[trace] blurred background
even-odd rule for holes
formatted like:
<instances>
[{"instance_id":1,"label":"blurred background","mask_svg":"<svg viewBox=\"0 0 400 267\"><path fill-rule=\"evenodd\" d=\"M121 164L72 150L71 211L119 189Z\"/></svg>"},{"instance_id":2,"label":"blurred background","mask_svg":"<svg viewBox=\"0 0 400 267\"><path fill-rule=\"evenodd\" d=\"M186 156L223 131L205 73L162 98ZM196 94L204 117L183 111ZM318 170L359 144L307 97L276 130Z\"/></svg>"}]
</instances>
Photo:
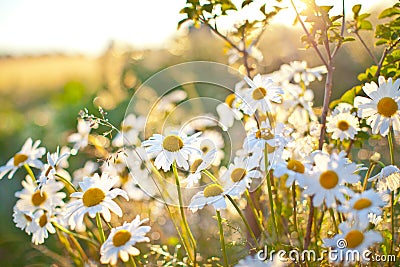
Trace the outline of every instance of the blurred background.
<instances>
[{"instance_id":1,"label":"blurred background","mask_svg":"<svg viewBox=\"0 0 400 267\"><path fill-rule=\"evenodd\" d=\"M187 24L178 31L177 24L181 17L179 11L185 4L185 0L154 0L144 1L122 0L113 1L43 0L5 0L0 3L0 165L5 164L8 159L18 151L27 137L42 140L43 145L53 152L57 146L66 144L66 136L75 130L78 112L85 107L93 111L100 105L106 110L114 110L108 116L115 126L122 120L130 98L141 83L158 71L178 63L196 60L206 60L227 63L226 45L206 28L195 28ZM20 182L24 174L22 170L10 181L0 179L0 215L3 219L0 225L0 266L47 266L53 261L38 249L31 246L30 237L15 227L12 218L12 208L16 200L14 193L22 188ZM311 68L322 64L312 51L303 49L300 38L303 33L300 27L292 25L295 16L290 8L281 12L267 29L258 46L265 56L259 67L260 73L268 73L279 69L281 64L296 60L306 60ZM337 98L346 90L359 83L356 76L373 63L358 42L346 43L337 58L335 76L340 78L340 83L334 83L333 99ZM350 12L352 4L363 3L363 12L371 12L373 22L380 11L397 1L346 1L346 6ZM323 83L313 83L317 107L322 103ZM369 46L373 47L372 32L361 32ZM232 20L221 21L221 29L228 29L234 21L234 16ZM340 7L341 1L324 1L330 4L335 3ZM72 159L71 167L79 164ZM382 52L378 49L374 49L377 56ZM340 15L340 8L332 11ZM258 9L253 12L256 17Z\"/></svg>"}]
</instances>

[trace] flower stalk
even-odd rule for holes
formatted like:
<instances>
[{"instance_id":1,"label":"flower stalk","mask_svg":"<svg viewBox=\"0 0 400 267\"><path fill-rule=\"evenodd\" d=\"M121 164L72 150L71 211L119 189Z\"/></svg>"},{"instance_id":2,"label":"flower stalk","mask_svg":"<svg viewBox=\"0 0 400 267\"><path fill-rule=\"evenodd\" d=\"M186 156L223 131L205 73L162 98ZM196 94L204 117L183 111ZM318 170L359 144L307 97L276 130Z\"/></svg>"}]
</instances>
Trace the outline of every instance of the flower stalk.
<instances>
[{"instance_id":1,"label":"flower stalk","mask_svg":"<svg viewBox=\"0 0 400 267\"><path fill-rule=\"evenodd\" d=\"M223 257L224 263L224 267L228 267L228 260L226 250L224 234L223 230L222 219L219 210L216 210L217 220L218 220L219 230L220 240Z\"/></svg>"}]
</instances>

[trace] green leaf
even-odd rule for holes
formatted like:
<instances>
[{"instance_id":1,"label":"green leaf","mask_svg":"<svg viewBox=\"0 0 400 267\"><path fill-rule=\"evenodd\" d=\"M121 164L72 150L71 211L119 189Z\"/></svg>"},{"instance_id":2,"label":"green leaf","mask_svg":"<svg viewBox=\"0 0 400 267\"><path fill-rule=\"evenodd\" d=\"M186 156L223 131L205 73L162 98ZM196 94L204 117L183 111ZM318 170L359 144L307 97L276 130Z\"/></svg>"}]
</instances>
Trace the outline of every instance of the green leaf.
<instances>
[{"instance_id":1,"label":"green leaf","mask_svg":"<svg viewBox=\"0 0 400 267\"><path fill-rule=\"evenodd\" d=\"M360 15L359 14L358 19L359 21L363 20L367 18L372 14L369 13L364 13Z\"/></svg>"},{"instance_id":2,"label":"green leaf","mask_svg":"<svg viewBox=\"0 0 400 267\"><path fill-rule=\"evenodd\" d=\"M379 46L387 43L387 40L379 39L381 40L379 40L375 42L375 46Z\"/></svg>"},{"instance_id":3,"label":"green leaf","mask_svg":"<svg viewBox=\"0 0 400 267\"><path fill-rule=\"evenodd\" d=\"M354 41L356 39L353 37L346 37L343 39L343 43L344 42Z\"/></svg>"},{"instance_id":4,"label":"green leaf","mask_svg":"<svg viewBox=\"0 0 400 267\"><path fill-rule=\"evenodd\" d=\"M178 22L177 29L181 29L179 28L183 25L182 24L190 20L189 18L185 18L183 19Z\"/></svg>"},{"instance_id":5,"label":"green leaf","mask_svg":"<svg viewBox=\"0 0 400 267\"><path fill-rule=\"evenodd\" d=\"M352 8L352 10L354 14L354 19L357 19L359 13L361 9L361 4L356 4L358 5L354 5Z\"/></svg>"},{"instance_id":6,"label":"green leaf","mask_svg":"<svg viewBox=\"0 0 400 267\"><path fill-rule=\"evenodd\" d=\"M358 29L363 30L372 30L373 28L372 24L371 22L366 20L361 20L363 21L359 21L358 24Z\"/></svg>"},{"instance_id":7,"label":"green leaf","mask_svg":"<svg viewBox=\"0 0 400 267\"><path fill-rule=\"evenodd\" d=\"M206 4L202 6L202 10L203 10L209 13L213 13L212 12L214 5L215 4L210 3L208 4Z\"/></svg>"},{"instance_id":8,"label":"green leaf","mask_svg":"<svg viewBox=\"0 0 400 267\"><path fill-rule=\"evenodd\" d=\"M338 15L331 17L331 22L333 22L343 17L342 15Z\"/></svg>"},{"instance_id":9,"label":"green leaf","mask_svg":"<svg viewBox=\"0 0 400 267\"><path fill-rule=\"evenodd\" d=\"M400 14L400 10L394 7L390 7L392 8L388 8L382 11L378 17L380 19L384 18L389 17Z\"/></svg>"},{"instance_id":10,"label":"green leaf","mask_svg":"<svg viewBox=\"0 0 400 267\"><path fill-rule=\"evenodd\" d=\"M252 0L247 0L243 1L243 2L241 6L241 8L245 7L245 6L250 4L254 1Z\"/></svg>"},{"instance_id":11,"label":"green leaf","mask_svg":"<svg viewBox=\"0 0 400 267\"><path fill-rule=\"evenodd\" d=\"M332 6L320 6L321 9L327 13L334 7Z\"/></svg>"},{"instance_id":12,"label":"green leaf","mask_svg":"<svg viewBox=\"0 0 400 267\"><path fill-rule=\"evenodd\" d=\"M229 0L220 0L222 14L225 15L226 15L226 11L231 10L237 10L236 6Z\"/></svg>"},{"instance_id":13,"label":"green leaf","mask_svg":"<svg viewBox=\"0 0 400 267\"><path fill-rule=\"evenodd\" d=\"M261 6L259 10L261 11L259 12L262 12L265 16L266 12L265 9L266 5L267 4L265 4Z\"/></svg>"}]
</instances>

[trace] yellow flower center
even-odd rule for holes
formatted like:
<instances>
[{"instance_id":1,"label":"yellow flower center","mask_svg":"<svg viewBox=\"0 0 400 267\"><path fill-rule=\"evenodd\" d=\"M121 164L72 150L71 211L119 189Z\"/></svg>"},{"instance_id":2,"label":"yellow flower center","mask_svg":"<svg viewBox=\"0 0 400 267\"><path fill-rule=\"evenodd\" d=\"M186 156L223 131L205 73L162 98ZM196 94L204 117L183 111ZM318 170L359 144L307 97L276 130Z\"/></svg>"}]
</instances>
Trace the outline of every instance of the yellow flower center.
<instances>
[{"instance_id":1,"label":"yellow flower center","mask_svg":"<svg viewBox=\"0 0 400 267\"><path fill-rule=\"evenodd\" d=\"M83 195L83 204L87 207L91 207L97 205L102 202L105 198L105 194L101 189L97 188L88 188Z\"/></svg>"},{"instance_id":2,"label":"yellow flower center","mask_svg":"<svg viewBox=\"0 0 400 267\"><path fill-rule=\"evenodd\" d=\"M24 154L15 154L14 159L14 166L18 166L20 164L24 162L28 159L28 156Z\"/></svg>"},{"instance_id":3,"label":"yellow flower center","mask_svg":"<svg viewBox=\"0 0 400 267\"><path fill-rule=\"evenodd\" d=\"M202 146L201 149L201 150L205 155L210 149L210 147L206 146Z\"/></svg>"},{"instance_id":4,"label":"yellow flower center","mask_svg":"<svg viewBox=\"0 0 400 267\"><path fill-rule=\"evenodd\" d=\"M259 88L254 89L252 93L252 98L255 100L260 100L264 98L267 94L267 93L266 89L262 87L257 87Z\"/></svg>"},{"instance_id":5,"label":"yellow flower center","mask_svg":"<svg viewBox=\"0 0 400 267\"><path fill-rule=\"evenodd\" d=\"M386 117L390 117L394 115L397 111L398 110L398 106L397 104L392 98L388 97L383 97L385 98L380 99L377 105L377 110L379 114Z\"/></svg>"},{"instance_id":6,"label":"yellow flower center","mask_svg":"<svg viewBox=\"0 0 400 267\"><path fill-rule=\"evenodd\" d=\"M278 147L274 147L268 144L267 143L267 147L266 148L268 153L273 153L276 149Z\"/></svg>"},{"instance_id":7,"label":"yellow flower center","mask_svg":"<svg viewBox=\"0 0 400 267\"><path fill-rule=\"evenodd\" d=\"M190 167L190 171L191 173L195 173L199 166L203 161L202 159L196 159Z\"/></svg>"},{"instance_id":8,"label":"yellow flower center","mask_svg":"<svg viewBox=\"0 0 400 267\"><path fill-rule=\"evenodd\" d=\"M257 130L255 134L255 135L257 139L259 139L270 140L274 138L274 134L270 132L270 130L263 128L265 129Z\"/></svg>"},{"instance_id":9,"label":"yellow flower center","mask_svg":"<svg viewBox=\"0 0 400 267\"><path fill-rule=\"evenodd\" d=\"M182 140L179 136L175 135L169 135L165 137L162 144L163 148L168 151L173 152L179 151L183 146L184 145Z\"/></svg>"},{"instance_id":10,"label":"yellow flower center","mask_svg":"<svg viewBox=\"0 0 400 267\"><path fill-rule=\"evenodd\" d=\"M47 219L47 215L45 214L43 214L39 219L39 224L41 228L42 226L42 228L46 225L48 221Z\"/></svg>"},{"instance_id":11,"label":"yellow flower center","mask_svg":"<svg viewBox=\"0 0 400 267\"><path fill-rule=\"evenodd\" d=\"M233 103L236 97L235 94L230 94L226 97L225 102L231 109L233 107Z\"/></svg>"},{"instance_id":12,"label":"yellow flower center","mask_svg":"<svg viewBox=\"0 0 400 267\"><path fill-rule=\"evenodd\" d=\"M34 206L39 206L45 202L47 198L47 194L44 192L41 193L40 190L37 190L31 197L31 201Z\"/></svg>"},{"instance_id":13,"label":"yellow flower center","mask_svg":"<svg viewBox=\"0 0 400 267\"><path fill-rule=\"evenodd\" d=\"M129 177L129 172L127 171L123 171L119 176L121 184L123 185L127 183L129 181L130 175Z\"/></svg>"},{"instance_id":14,"label":"yellow flower center","mask_svg":"<svg viewBox=\"0 0 400 267\"><path fill-rule=\"evenodd\" d=\"M372 203L369 199L365 198L361 198L354 203L353 208L357 210L361 210L369 207L373 204Z\"/></svg>"},{"instance_id":15,"label":"yellow flower center","mask_svg":"<svg viewBox=\"0 0 400 267\"><path fill-rule=\"evenodd\" d=\"M124 245L125 244L129 241L131 237L131 233L128 231L124 229L116 232L112 240L115 247L119 247Z\"/></svg>"},{"instance_id":16,"label":"yellow flower center","mask_svg":"<svg viewBox=\"0 0 400 267\"><path fill-rule=\"evenodd\" d=\"M319 181L322 187L326 189L331 189L335 187L338 184L339 178L335 171L329 170L324 172L320 175Z\"/></svg>"},{"instance_id":17,"label":"yellow flower center","mask_svg":"<svg viewBox=\"0 0 400 267\"><path fill-rule=\"evenodd\" d=\"M240 181L246 176L247 172L245 169L241 168L237 168L235 169L231 172L231 176L230 177L233 182L238 182Z\"/></svg>"},{"instance_id":18,"label":"yellow flower center","mask_svg":"<svg viewBox=\"0 0 400 267\"><path fill-rule=\"evenodd\" d=\"M53 168L52 166L49 166L45 173L46 178L48 176L50 172Z\"/></svg>"},{"instance_id":19,"label":"yellow flower center","mask_svg":"<svg viewBox=\"0 0 400 267\"><path fill-rule=\"evenodd\" d=\"M303 173L305 172L305 168L303 164L299 161L292 159L288 161L287 166L288 169L298 173Z\"/></svg>"},{"instance_id":20,"label":"yellow flower center","mask_svg":"<svg viewBox=\"0 0 400 267\"><path fill-rule=\"evenodd\" d=\"M354 248L358 247L363 242L364 238L364 234L361 232L357 230L351 230L345 237L345 239L347 243L347 248L353 249Z\"/></svg>"},{"instance_id":21,"label":"yellow flower center","mask_svg":"<svg viewBox=\"0 0 400 267\"><path fill-rule=\"evenodd\" d=\"M222 187L216 184L213 184L209 185L205 188L204 192L203 192L205 197L212 197L217 196L223 193L223 191Z\"/></svg>"},{"instance_id":22,"label":"yellow flower center","mask_svg":"<svg viewBox=\"0 0 400 267\"><path fill-rule=\"evenodd\" d=\"M32 218L29 216L25 214L24 213L24 217L28 222L32 222Z\"/></svg>"},{"instance_id":23,"label":"yellow flower center","mask_svg":"<svg viewBox=\"0 0 400 267\"><path fill-rule=\"evenodd\" d=\"M127 132L133 129L134 128L130 125L122 125L121 130L123 132Z\"/></svg>"},{"instance_id":24,"label":"yellow flower center","mask_svg":"<svg viewBox=\"0 0 400 267\"><path fill-rule=\"evenodd\" d=\"M337 127L342 131L346 131L348 130L350 126L348 122L343 120L342 120L337 123Z\"/></svg>"}]
</instances>

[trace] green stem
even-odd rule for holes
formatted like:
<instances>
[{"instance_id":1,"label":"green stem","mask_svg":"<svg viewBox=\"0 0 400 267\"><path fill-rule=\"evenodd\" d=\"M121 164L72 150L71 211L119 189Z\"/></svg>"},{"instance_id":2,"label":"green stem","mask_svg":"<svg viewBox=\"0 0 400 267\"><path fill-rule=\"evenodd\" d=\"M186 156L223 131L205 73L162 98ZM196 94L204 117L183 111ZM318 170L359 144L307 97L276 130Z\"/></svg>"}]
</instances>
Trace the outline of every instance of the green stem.
<instances>
[{"instance_id":1,"label":"green stem","mask_svg":"<svg viewBox=\"0 0 400 267\"><path fill-rule=\"evenodd\" d=\"M303 250L302 247L303 247L301 234L300 233L298 229L297 214L297 207L296 192L296 188L295 183L293 183L292 188L292 195L293 213L293 222L295 230L298 236L298 239L301 250Z\"/></svg>"},{"instance_id":2,"label":"green stem","mask_svg":"<svg viewBox=\"0 0 400 267\"><path fill-rule=\"evenodd\" d=\"M232 198L230 195L227 195L228 200L230 201L235 208L245 225L249 233L253 239L255 243L257 248L260 248L260 246L256 237L253 231L247 221L244 215L241 211L237 204L236 203Z\"/></svg>"},{"instance_id":3,"label":"green stem","mask_svg":"<svg viewBox=\"0 0 400 267\"><path fill-rule=\"evenodd\" d=\"M69 235L73 236L86 241L96 246L97 247L100 245L95 241L87 237L73 232L69 230L57 223L56 222L52 222L52 223L55 227Z\"/></svg>"},{"instance_id":4,"label":"green stem","mask_svg":"<svg viewBox=\"0 0 400 267\"><path fill-rule=\"evenodd\" d=\"M64 184L69 186L76 192L78 192L77 188L72 184L69 180L57 173L54 175L59 178Z\"/></svg>"},{"instance_id":5,"label":"green stem","mask_svg":"<svg viewBox=\"0 0 400 267\"><path fill-rule=\"evenodd\" d=\"M376 165L376 163L372 162L369 166L369 167L366 173L364 178L363 189L362 191L364 192L366 190L368 182L368 180L370 176Z\"/></svg>"},{"instance_id":6,"label":"green stem","mask_svg":"<svg viewBox=\"0 0 400 267\"><path fill-rule=\"evenodd\" d=\"M392 191L391 194L391 233L392 235L390 247L390 254L393 254L394 243L395 237L395 212L394 205L395 195L395 191ZM390 159L391 165L394 165L394 146L393 137L392 128L390 125L389 129L388 138L389 147Z\"/></svg>"},{"instance_id":7,"label":"green stem","mask_svg":"<svg viewBox=\"0 0 400 267\"><path fill-rule=\"evenodd\" d=\"M337 224L334 214L333 208L329 208L329 212L335 228L335 232L338 233L339 233L338 225Z\"/></svg>"},{"instance_id":8,"label":"green stem","mask_svg":"<svg viewBox=\"0 0 400 267\"><path fill-rule=\"evenodd\" d=\"M271 216L273 221L273 225L277 241L279 240L279 237L277 225L275 215L274 201L273 200L272 189L270 177L270 173L268 170L268 148L266 143L265 145L264 154L265 166L266 176L268 191L268 195L270 206Z\"/></svg>"},{"instance_id":9,"label":"green stem","mask_svg":"<svg viewBox=\"0 0 400 267\"><path fill-rule=\"evenodd\" d=\"M223 256L224 264L225 267L228 267L228 262L226 250L225 243L223 228L221 215L219 210L216 210L217 217L218 221L219 228L220 240Z\"/></svg>"},{"instance_id":10,"label":"green stem","mask_svg":"<svg viewBox=\"0 0 400 267\"><path fill-rule=\"evenodd\" d=\"M97 212L96 215L96 221L100 236L100 240L102 244L105 242L105 236L101 220L100 213Z\"/></svg>"},{"instance_id":11,"label":"green stem","mask_svg":"<svg viewBox=\"0 0 400 267\"><path fill-rule=\"evenodd\" d=\"M220 185L220 184L215 176L207 170L203 170L202 172L208 176L214 183Z\"/></svg>"},{"instance_id":12,"label":"green stem","mask_svg":"<svg viewBox=\"0 0 400 267\"><path fill-rule=\"evenodd\" d=\"M256 221L257 225L262 233L264 237L266 237L265 230L264 225L263 227L262 221L259 217L259 214L254 204L248 191L248 189L246 189L245 194L246 199L248 203L249 206L250 204L250 208Z\"/></svg>"},{"instance_id":13,"label":"green stem","mask_svg":"<svg viewBox=\"0 0 400 267\"><path fill-rule=\"evenodd\" d=\"M315 241L316 255L320 255L318 241L318 236L319 238L318 231L318 224L316 219L312 220L314 221L314 229ZM314 208L314 215L312 215L316 218L317 218L318 212L318 208Z\"/></svg>"},{"instance_id":14,"label":"green stem","mask_svg":"<svg viewBox=\"0 0 400 267\"><path fill-rule=\"evenodd\" d=\"M197 255L196 248L196 242L188 224L185 214L182 197L179 178L177 169L175 160L172 165L176 184L178 193L179 207L182 220L185 229L187 233L188 234L193 247L193 256L192 260L194 264L195 267L196 265L196 253Z\"/></svg>"},{"instance_id":15,"label":"green stem","mask_svg":"<svg viewBox=\"0 0 400 267\"><path fill-rule=\"evenodd\" d=\"M131 254L129 258L130 258L130 263L132 266L133 267L137 267L136 262L133 256Z\"/></svg>"},{"instance_id":16,"label":"green stem","mask_svg":"<svg viewBox=\"0 0 400 267\"><path fill-rule=\"evenodd\" d=\"M33 180L35 183L36 181L36 179L34 174L32 170L28 164L26 163L24 163L24 167L29 175Z\"/></svg>"},{"instance_id":17,"label":"green stem","mask_svg":"<svg viewBox=\"0 0 400 267\"><path fill-rule=\"evenodd\" d=\"M393 138L392 127L389 128L388 139L389 147L390 159L391 165L394 165L394 145Z\"/></svg>"}]
</instances>

